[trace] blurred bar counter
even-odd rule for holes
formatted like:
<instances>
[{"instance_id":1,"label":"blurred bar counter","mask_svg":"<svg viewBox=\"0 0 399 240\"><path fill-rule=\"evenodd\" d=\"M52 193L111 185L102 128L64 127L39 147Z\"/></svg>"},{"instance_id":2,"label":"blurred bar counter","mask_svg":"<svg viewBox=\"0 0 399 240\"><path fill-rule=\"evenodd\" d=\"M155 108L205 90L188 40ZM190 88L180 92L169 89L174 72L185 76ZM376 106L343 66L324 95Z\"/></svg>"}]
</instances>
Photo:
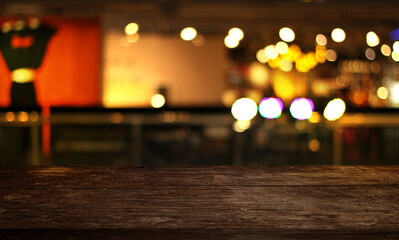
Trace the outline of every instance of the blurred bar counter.
<instances>
[{"instance_id":1,"label":"blurred bar counter","mask_svg":"<svg viewBox=\"0 0 399 240\"><path fill-rule=\"evenodd\" d=\"M175 108L153 109L115 109L93 108L52 108L48 118L39 111L18 111L3 109L0 113L0 166L43 165L97 165L128 166L151 165L323 165L399 165L399 109L380 109L349 111L339 120L331 122L324 119L321 112L316 112L317 117L307 120L296 120L286 111L277 119L265 119L259 116L252 120L249 129L236 129L235 121L228 108Z\"/></svg>"},{"instance_id":2,"label":"blurred bar counter","mask_svg":"<svg viewBox=\"0 0 399 240\"><path fill-rule=\"evenodd\" d=\"M385 166L343 166L247 167L210 166L206 167L185 167L32 167L0 168L0 239L49 239L55 237L59 239L260 239L399 239L399 167Z\"/></svg>"}]
</instances>

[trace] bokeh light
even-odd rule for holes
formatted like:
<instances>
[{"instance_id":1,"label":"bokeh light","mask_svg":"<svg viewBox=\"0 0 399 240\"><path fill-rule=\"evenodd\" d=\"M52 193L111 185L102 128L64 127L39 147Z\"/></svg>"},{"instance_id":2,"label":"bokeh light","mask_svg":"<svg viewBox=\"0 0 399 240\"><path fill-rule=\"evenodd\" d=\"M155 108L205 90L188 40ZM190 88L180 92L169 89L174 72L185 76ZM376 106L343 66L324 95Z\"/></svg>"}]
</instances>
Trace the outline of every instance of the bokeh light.
<instances>
[{"instance_id":1,"label":"bokeh light","mask_svg":"<svg viewBox=\"0 0 399 240\"><path fill-rule=\"evenodd\" d=\"M243 121L247 121L250 120L256 116L258 109L257 104L252 99L248 98L240 98L234 102L232 106L231 111L232 114L235 119Z\"/></svg>"},{"instance_id":2,"label":"bokeh light","mask_svg":"<svg viewBox=\"0 0 399 240\"><path fill-rule=\"evenodd\" d=\"M280 37L283 41L288 42L292 42L295 38L295 32L291 29L287 27L284 27L280 29L279 34Z\"/></svg>"},{"instance_id":3,"label":"bokeh light","mask_svg":"<svg viewBox=\"0 0 399 240\"><path fill-rule=\"evenodd\" d=\"M160 107L164 106L165 102L166 102L165 97L161 94L156 94L154 95L153 95L151 99L151 103L152 107L157 108L162 108Z\"/></svg>"},{"instance_id":4,"label":"bokeh light","mask_svg":"<svg viewBox=\"0 0 399 240\"><path fill-rule=\"evenodd\" d=\"M399 52L393 51L392 50L391 56L394 61L399 62Z\"/></svg>"},{"instance_id":5,"label":"bokeh light","mask_svg":"<svg viewBox=\"0 0 399 240\"><path fill-rule=\"evenodd\" d=\"M365 55L367 58L367 59L372 60L374 60L376 56L376 54L374 50L370 48L368 48L367 50L366 48Z\"/></svg>"},{"instance_id":6,"label":"bokeh light","mask_svg":"<svg viewBox=\"0 0 399 240\"><path fill-rule=\"evenodd\" d=\"M15 114L12 112L7 112L6 115L6 121L9 121L10 122L15 120Z\"/></svg>"},{"instance_id":7,"label":"bokeh light","mask_svg":"<svg viewBox=\"0 0 399 240\"><path fill-rule=\"evenodd\" d=\"M378 36L375 32L371 31L367 33L366 37L366 41L368 45L368 46L373 47L377 46L378 44L379 46L380 40Z\"/></svg>"},{"instance_id":8,"label":"bokeh light","mask_svg":"<svg viewBox=\"0 0 399 240\"><path fill-rule=\"evenodd\" d=\"M269 59L273 59L277 58L279 54L275 46L273 45L269 45L267 46L266 46L264 50L265 50L266 55Z\"/></svg>"},{"instance_id":9,"label":"bokeh light","mask_svg":"<svg viewBox=\"0 0 399 240\"><path fill-rule=\"evenodd\" d=\"M137 33L139 29L139 25L136 23L133 22L128 24L125 27L125 33L128 35L132 35Z\"/></svg>"},{"instance_id":10,"label":"bokeh light","mask_svg":"<svg viewBox=\"0 0 399 240\"><path fill-rule=\"evenodd\" d=\"M390 56L391 54L391 49L387 44L383 44L381 47L381 53L385 56Z\"/></svg>"},{"instance_id":11,"label":"bokeh light","mask_svg":"<svg viewBox=\"0 0 399 240\"><path fill-rule=\"evenodd\" d=\"M291 61L287 59L282 59L280 62L280 66L279 66L282 71L287 72L291 71L292 70L292 66L293 66Z\"/></svg>"},{"instance_id":12,"label":"bokeh light","mask_svg":"<svg viewBox=\"0 0 399 240\"><path fill-rule=\"evenodd\" d=\"M309 122L314 123L319 123L320 121L320 114L317 112L313 112L311 116L308 120Z\"/></svg>"},{"instance_id":13,"label":"bokeh light","mask_svg":"<svg viewBox=\"0 0 399 240\"><path fill-rule=\"evenodd\" d=\"M276 49L279 54L286 54L288 52L289 48L288 44L284 42L281 41L276 44Z\"/></svg>"},{"instance_id":14,"label":"bokeh light","mask_svg":"<svg viewBox=\"0 0 399 240\"><path fill-rule=\"evenodd\" d=\"M310 118L314 109L314 105L312 101L310 99L304 98L297 98L291 103L290 108L290 112L293 118L300 120L305 120Z\"/></svg>"},{"instance_id":15,"label":"bokeh light","mask_svg":"<svg viewBox=\"0 0 399 240\"><path fill-rule=\"evenodd\" d=\"M387 99L389 95L389 92L387 88L383 86L379 87L377 90L377 94L378 98L382 99L383 100Z\"/></svg>"},{"instance_id":16,"label":"bokeh light","mask_svg":"<svg viewBox=\"0 0 399 240\"><path fill-rule=\"evenodd\" d=\"M308 145L309 149L313 152L317 152L320 148L320 141L316 139L311 139L313 140L310 140Z\"/></svg>"},{"instance_id":17,"label":"bokeh light","mask_svg":"<svg viewBox=\"0 0 399 240\"><path fill-rule=\"evenodd\" d=\"M395 41L393 44L393 51L397 53L399 53L399 41Z\"/></svg>"},{"instance_id":18,"label":"bokeh light","mask_svg":"<svg viewBox=\"0 0 399 240\"><path fill-rule=\"evenodd\" d=\"M327 40L326 36L322 34L318 34L316 37L316 42L318 45L325 46L327 44Z\"/></svg>"},{"instance_id":19,"label":"bokeh light","mask_svg":"<svg viewBox=\"0 0 399 240\"><path fill-rule=\"evenodd\" d=\"M331 32L331 36L334 41L339 43L344 41L346 37L346 34L344 30L340 28L336 28Z\"/></svg>"},{"instance_id":20,"label":"bokeh light","mask_svg":"<svg viewBox=\"0 0 399 240\"><path fill-rule=\"evenodd\" d=\"M191 27L187 27L185 28L180 32L180 36L183 40L187 41L191 41L192 40L197 36L197 32L195 28Z\"/></svg>"},{"instance_id":21,"label":"bokeh light","mask_svg":"<svg viewBox=\"0 0 399 240\"><path fill-rule=\"evenodd\" d=\"M236 28L231 28L228 33L228 35L229 35L234 38L238 40L239 41L240 41L244 38L244 34L242 30L240 28L234 27Z\"/></svg>"},{"instance_id":22,"label":"bokeh light","mask_svg":"<svg viewBox=\"0 0 399 240\"><path fill-rule=\"evenodd\" d=\"M229 35L225 37L224 42L226 47L230 48L234 48L238 46L239 44L239 40L236 38L230 35Z\"/></svg>"},{"instance_id":23,"label":"bokeh light","mask_svg":"<svg viewBox=\"0 0 399 240\"><path fill-rule=\"evenodd\" d=\"M288 74L281 72L277 72L279 73L274 74L273 83L273 89L276 95L280 98L284 100L289 100L293 98L295 93L295 84L293 79Z\"/></svg>"},{"instance_id":24,"label":"bokeh light","mask_svg":"<svg viewBox=\"0 0 399 240\"><path fill-rule=\"evenodd\" d=\"M269 59L266 54L264 49L261 49L257 51L256 56L257 60L261 63L265 63L268 62Z\"/></svg>"},{"instance_id":25,"label":"bokeh light","mask_svg":"<svg viewBox=\"0 0 399 240\"><path fill-rule=\"evenodd\" d=\"M264 87L267 85L269 77L269 72L266 66L257 62L253 62L249 65L248 74L248 78L250 82L256 86L263 87Z\"/></svg>"},{"instance_id":26,"label":"bokeh light","mask_svg":"<svg viewBox=\"0 0 399 240\"><path fill-rule=\"evenodd\" d=\"M340 118L344 113L346 109L346 105L344 101L343 100L339 98L335 98L328 103L324 110L323 114L326 119L330 121L334 121Z\"/></svg>"},{"instance_id":27,"label":"bokeh light","mask_svg":"<svg viewBox=\"0 0 399 240\"><path fill-rule=\"evenodd\" d=\"M260 102L259 107L259 112L261 116L267 119L272 119L279 118L281 115L282 111L284 107L282 102L280 99L271 97L269 98L265 98Z\"/></svg>"},{"instance_id":28,"label":"bokeh light","mask_svg":"<svg viewBox=\"0 0 399 240\"><path fill-rule=\"evenodd\" d=\"M336 54L335 50L331 49L328 49L326 52L326 59L331 62L333 62L337 60L337 52Z\"/></svg>"},{"instance_id":29,"label":"bokeh light","mask_svg":"<svg viewBox=\"0 0 399 240\"><path fill-rule=\"evenodd\" d=\"M250 120L244 121L238 120L234 122L233 127L234 131L237 132L243 132L250 128L251 126L251 122Z\"/></svg>"}]
</instances>

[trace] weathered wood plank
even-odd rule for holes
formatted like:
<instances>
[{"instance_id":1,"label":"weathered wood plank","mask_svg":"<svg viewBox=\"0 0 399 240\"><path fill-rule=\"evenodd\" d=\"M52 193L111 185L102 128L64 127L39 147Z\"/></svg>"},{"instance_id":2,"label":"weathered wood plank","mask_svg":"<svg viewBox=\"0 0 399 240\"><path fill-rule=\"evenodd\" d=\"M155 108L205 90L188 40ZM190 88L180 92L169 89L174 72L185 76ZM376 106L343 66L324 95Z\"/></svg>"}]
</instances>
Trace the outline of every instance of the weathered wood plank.
<instances>
[{"instance_id":1,"label":"weathered wood plank","mask_svg":"<svg viewBox=\"0 0 399 240\"><path fill-rule=\"evenodd\" d=\"M304 240L315 232L326 239L333 233L342 238L363 234L373 238L394 236L399 237L399 167L324 167L142 167L88 167L0 168L0 233L14 233L12 229L25 229L19 236L28 236L35 233L35 229L45 229L51 235L51 229L63 229L71 234L77 234L81 231L89 233L96 229L110 233L114 236L130 236L134 233L139 233L143 236L160 233L167 233L185 236L191 232L200 237L203 232L205 238L222 235L228 238L232 236L248 236L268 233L281 239L290 239L302 236ZM111 229L124 229L119 232Z\"/></svg>"}]
</instances>

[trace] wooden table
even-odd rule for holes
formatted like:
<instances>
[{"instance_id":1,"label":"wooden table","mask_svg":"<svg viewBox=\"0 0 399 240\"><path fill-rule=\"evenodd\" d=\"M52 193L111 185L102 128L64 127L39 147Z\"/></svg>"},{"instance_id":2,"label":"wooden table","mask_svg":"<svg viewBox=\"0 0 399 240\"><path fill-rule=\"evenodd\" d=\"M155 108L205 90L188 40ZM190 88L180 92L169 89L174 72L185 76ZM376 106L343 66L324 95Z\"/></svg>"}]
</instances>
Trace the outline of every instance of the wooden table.
<instances>
[{"instance_id":1,"label":"wooden table","mask_svg":"<svg viewBox=\"0 0 399 240\"><path fill-rule=\"evenodd\" d=\"M0 168L0 239L16 239L51 238L55 236L60 239L254 239L399 239L399 166L381 167L335 167L329 166L307 167L213 167L44 167Z\"/></svg>"}]
</instances>

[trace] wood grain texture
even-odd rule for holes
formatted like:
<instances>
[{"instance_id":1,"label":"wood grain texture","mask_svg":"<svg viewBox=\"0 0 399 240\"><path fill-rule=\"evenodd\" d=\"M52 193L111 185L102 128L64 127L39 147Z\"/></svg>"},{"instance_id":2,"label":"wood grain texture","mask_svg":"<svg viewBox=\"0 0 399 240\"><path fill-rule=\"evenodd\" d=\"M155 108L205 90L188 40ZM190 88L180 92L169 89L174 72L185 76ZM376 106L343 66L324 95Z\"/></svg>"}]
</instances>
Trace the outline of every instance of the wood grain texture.
<instances>
[{"instance_id":1,"label":"wood grain texture","mask_svg":"<svg viewBox=\"0 0 399 240\"><path fill-rule=\"evenodd\" d=\"M354 239L363 236L371 239L386 238L399 238L399 167L341 167L319 166L317 167L127 167L92 167L0 168L0 234L28 239L37 233L62 235L75 239L89 234L95 238L100 234L105 234L116 239L123 239L127 236L172 238L193 236L203 239L217 238L238 239L258 239L260 235L278 239L308 239L317 234L320 239L331 239L331 235L341 239Z\"/></svg>"}]
</instances>

